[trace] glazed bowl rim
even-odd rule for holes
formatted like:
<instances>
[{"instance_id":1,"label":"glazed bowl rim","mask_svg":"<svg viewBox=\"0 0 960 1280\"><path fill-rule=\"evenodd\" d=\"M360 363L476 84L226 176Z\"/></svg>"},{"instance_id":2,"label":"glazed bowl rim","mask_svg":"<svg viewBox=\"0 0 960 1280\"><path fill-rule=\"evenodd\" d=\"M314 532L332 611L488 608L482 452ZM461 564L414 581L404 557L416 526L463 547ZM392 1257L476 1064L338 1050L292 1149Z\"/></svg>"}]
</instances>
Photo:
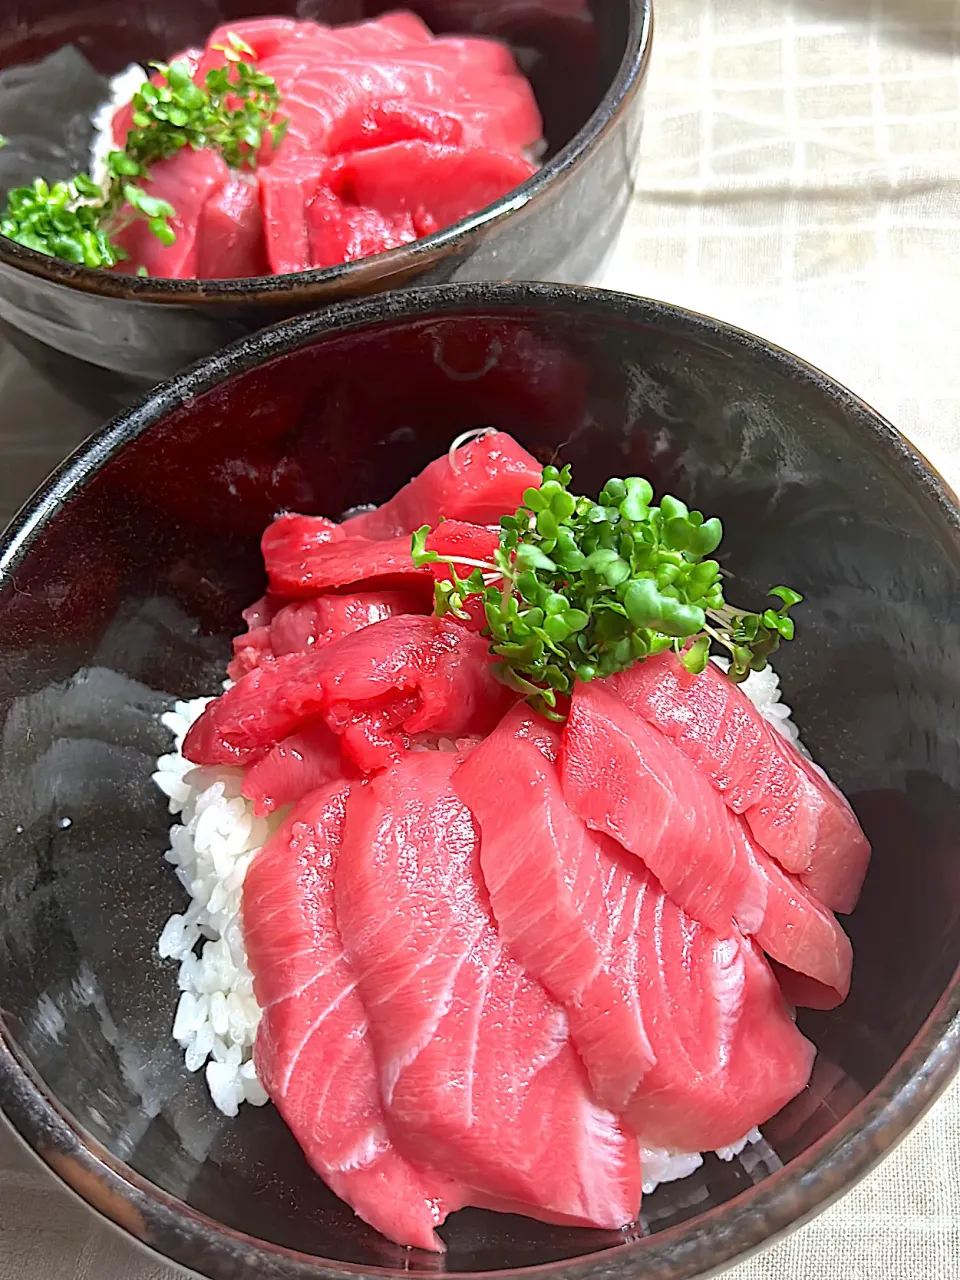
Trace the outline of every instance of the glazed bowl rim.
<instances>
[{"instance_id":1,"label":"glazed bowl rim","mask_svg":"<svg viewBox=\"0 0 960 1280\"><path fill-rule=\"evenodd\" d=\"M665 325L692 341L717 341L748 351L829 397L843 414L846 429L863 439L880 458L910 473L917 500L938 511L955 543L960 566L960 503L941 476L893 427L862 400L811 365L771 343L720 321L662 302L591 288L532 283L482 284L428 286L342 303L244 338L166 382L93 435L68 458L25 505L0 540L0 590L7 583L58 511L125 447L174 410L232 378L317 341L394 322L438 319L444 315L487 310L520 317L532 308L575 307L613 324ZM912 1042L880 1082L833 1129L780 1170L720 1206L661 1232L574 1258L515 1270L565 1280L607 1280L613 1268L642 1264L649 1280L694 1280L745 1257L807 1220L858 1181L908 1132L948 1084L960 1064L960 964ZM351 1280L360 1275L399 1276L400 1271L327 1260L244 1235L198 1212L143 1178L90 1137L59 1105L22 1054L0 1016L0 1108L29 1147L93 1209L169 1261L189 1268L200 1258L221 1277L242 1259L273 1264L269 1275L299 1280ZM462 1280L505 1275L500 1271L445 1273Z\"/></svg>"},{"instance_id":2,"label":"glazed bowl rim","mask_svg":"<svg viewBox=\"0 0 960 1280\"><path fill-rule=\"evenodd\" d=\"M59 285L100 297L183 306L226 307L241 305L298 306L323 300L328 288L341 282L356 293L389 290L393 281L428 267L435 258L457 253L468 246L475 233L501 223L558 184L600 144L639 91L646 72L651 45L654 0L628 0L629 14L626 48L614 78L582 128L530 178L487 207L432 234L395 249L331 267L276 275L211 280L144 278L84 267L47 256L0 235L0 264Z\"/></svg>"}]
</instances>

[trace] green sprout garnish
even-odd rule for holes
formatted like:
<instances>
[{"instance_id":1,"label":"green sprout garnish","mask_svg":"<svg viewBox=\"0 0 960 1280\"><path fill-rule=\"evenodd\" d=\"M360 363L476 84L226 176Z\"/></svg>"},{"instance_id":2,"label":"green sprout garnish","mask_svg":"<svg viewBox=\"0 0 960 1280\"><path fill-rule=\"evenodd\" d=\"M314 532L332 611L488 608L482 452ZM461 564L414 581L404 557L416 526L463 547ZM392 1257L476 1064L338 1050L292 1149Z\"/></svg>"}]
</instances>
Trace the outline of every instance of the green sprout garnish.
<instances>
[{"instance_id":1,"label":"green sprout garnish","mask_svg":"<svg viewBox=\"0 0 960 1280\"><path fill-rule=\"evenodd\" d=\"M214 150L231 168L256 167L259 149L268 135L274 148L282 141L288 121L278 118L280 96L274 80L256 69L254 51L233 34L228 46L219 46L229 65L208 71L202 87L193 81L187 63L153 64L160 83L145 82L133 97L133 124L123 149L109 153L104 187L85 174L50 185L38 177L31 186L11 190L0 218L0 234L33 250L80 265L105 269L128 257L112 238L135 218L143 218L163 245L173 244L176 237L169 220L176 215L170 203L151 196L145 188L152 165L186 148Z\"/></svg>"},{"instance_id":2,"label":"green sprout garnish","mask_svg":"<svg viewBox=\"0 0 960 1280\"><path fill-rule=\"evenodd\" d=\"M672 649L690 673L703 673L713 649L727 653L730 679L741 683L751 671L762 670L782 641L794 638L794 623L788 611L803 598L789 587L775 587L768 593L780 603L757 614L731 608L724 599L721 566L712 556L723 538L722 524L666 494L655 506L653 487L641 477L608 480L597 501L570 493L571 469L548 466L543 471L541 487L525 490L523 507L500 521L500 544L490 562L443 556L426 548L429 524L412 535L412 558L417 567L443 562L451 577L435 584L435 615L464 618L467 597L481 595L498 677L551 719L563 719L557 708L557 696L570 695L577 680L585 682L619 672L648 657ZM468 578L460 578L456 567L473 569Z\"/></svg>"}]
</instances>

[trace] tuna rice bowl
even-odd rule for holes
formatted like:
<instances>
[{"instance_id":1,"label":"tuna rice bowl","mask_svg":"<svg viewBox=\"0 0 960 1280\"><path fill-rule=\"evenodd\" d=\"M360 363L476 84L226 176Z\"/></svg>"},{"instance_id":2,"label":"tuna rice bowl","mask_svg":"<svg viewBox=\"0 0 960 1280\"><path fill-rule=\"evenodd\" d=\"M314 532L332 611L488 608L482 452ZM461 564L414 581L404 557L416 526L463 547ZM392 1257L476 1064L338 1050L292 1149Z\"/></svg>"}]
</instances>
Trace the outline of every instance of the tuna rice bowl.
<instances>
[{"instance_id":1,"label":"tuna rice bowl","mask_svg":"<svg viewBox=\"0 0 960 1280\"><path fill-rule=\"evenodd\" d=\"M461 437L381 506L323 514L281 513L264 530L261 546L268 591L245 611L222 689L174 705L163 718L173 740L153 775L174 816L167 856L189 899L159 935L159 955L171 963L171 1028L189 1072L203 1072L212 1104L226 1115L273 1103L319 1177L361 1218L396 1244L440 1252L444 1219L466 1205L614 1232L637 1222L642 1196L697 1169L707 1152L729 1161L763 1148L762 1126L806 1088L817 1050L795 1025L796 1008L834 1009L848 994L854 955L837 917L855 909L871 850L848 802L805 751L769 659L803 627L801 596L777 584L759 612L744 610L720 558L722 524L638 477L609 478L594 498L580 494L561 454L545 467L508 433L486 427Z\"/></svg>"},{"instance_id":2,"label":"tuna rice bowl","mask_svg":"<svg viewBox=\"0 0 960 1280\"><path fill-rule=\"evenodd\" d=\"M132 65L109 83L110 99L96 112L89 168L55 183L40 177L8 191L0 216L0 234L28 248L77 265L159 279L246 279L333 267L407 245L480 212L532 177L545 150L544 125L534 92L506 43L480 35L435 35L416 13L400 10L364 21L338 25L283 17L255 17L217 26L201 44L177 51L169 60ZM30 70L39 85L68 65L96 83L95 72L72 46Z\"/></svg>"}]
</instances>

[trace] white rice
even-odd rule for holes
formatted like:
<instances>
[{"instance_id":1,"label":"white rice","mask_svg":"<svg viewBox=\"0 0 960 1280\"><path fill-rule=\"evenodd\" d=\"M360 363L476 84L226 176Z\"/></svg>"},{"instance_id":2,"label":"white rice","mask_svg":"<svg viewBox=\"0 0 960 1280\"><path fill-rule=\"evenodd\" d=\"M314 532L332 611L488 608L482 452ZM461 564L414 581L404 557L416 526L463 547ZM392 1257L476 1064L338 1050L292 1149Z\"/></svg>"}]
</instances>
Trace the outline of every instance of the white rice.
<instances>
[{"instance_id":1,"label":"white rice","mask_svg":"<svg viewBox=\"0 0 960 1280\"><path fill-rule=\"evenodd\" d=\"M250 862L282 820L281 814L268 820L254 816L252 804L239 795L243 770L236 768L197 768L180 753L186 732L212 699L201 698L179 703L162 718L175 740L174 751L159 758L153 780L168 798L170 811L179 820L170 828L170 849L166 855L191 900L188 909L169 918L157 943L161 957L178 960L180 997L171 1033L184 1051L185 1066L192 1072L205 1068L206 1083L215 1106L227 1116L235 1116L244 1101L263 1106L269 1099L257 1077L252 1055L260 1015L247 962L239 914L243 881ZM772 668L750 675L742 687L764 717L791 741L800 741L788 706L781 700L779 680ZM643 1190L648 1195L658 1184L687 1177L703 1164L701 1154L645 1150L643 1154ZM733 1160L749 1144L762 1139L756 1128L735 1145L715 1152L722 1160ZM436 749L455 749L455 742L439 739Z\"/></svg>"}]
</instances>

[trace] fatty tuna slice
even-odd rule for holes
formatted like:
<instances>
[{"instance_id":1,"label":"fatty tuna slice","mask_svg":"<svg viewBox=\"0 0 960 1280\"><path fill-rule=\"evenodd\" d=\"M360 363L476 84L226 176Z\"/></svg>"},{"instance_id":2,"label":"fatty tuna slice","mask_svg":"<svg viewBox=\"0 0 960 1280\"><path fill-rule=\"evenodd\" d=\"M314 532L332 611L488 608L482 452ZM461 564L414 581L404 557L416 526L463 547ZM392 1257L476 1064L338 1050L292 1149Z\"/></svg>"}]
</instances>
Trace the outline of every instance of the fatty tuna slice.
<instances>
[{"instance_id":1,"label":"fatty tuna slice","mask_svg":"<svg viewBox=\"0 0 960 1280\"><path fill-rule=\"evenodd\" d=\"M805 760L795 747L764 720L747 696L711 664L699 677L685 672L675 655L665 654L641 663L613 678L619 694L632 709L670 737L715 786L733 812L743 814L757 842L789 872L796 875L831 911L848 912L855 906L869 861L870 847L847 800L817 767Z\"/></svg>"},{"instance_id":2,"label":"fatty tuna slice","mask_svg":"<svg viewBox=\"0 0 960 1280\"><path fill-rule=\"evenodd\" d=\"M505 951L491 919L480 874L477 833L471 816L449 782L457 761L452 752L413 754L360 790L351 799L337 881L337 916L370 1022L388 1121L414 1160L434 1163L465 1186L471 1202L507 1202L545 1220L615 1229L636 1218L641 1191L638 1146L592 1098L584 1070L570 1044L563 1012Z\"/></svg>"},{"instance_id":3,"label":"fatty tuna slice","mask_svg":"<svg viewBox=\"0 0 960 1280\"><path fill-rule=\"evenodd\" d=\"M848 995L853 955L850 943L834 916L795 878L788 875L757 845L744 821L729 811L707 779L672 742L630 710L614 690L616 682L604 681L576 687L564 736L561 762L564 796L585 822L608 834L645 863L673 899L691 915L725 938L734 925L740 933L752 935L769 955L797 976L783 980L790 1001L819 1008L833 1008Z\"/></svg>"},{"instance_id":4,"label":"fatty tuna slice","mask_svg":"<svg viewBox=\"0 0 960 1280\"><path fill-rule=\"evenodd\" d=\"M672 898L692 916L722 936L730 935L736 922L744 920L749 928L757 917L756 887L751 863L743 847L732 838L727 811L713 788L658 730L636 716L605 681L576 685L564 733L560 764L564 797L572 809L593 829L605 833L642 860Z\"/></svg>"},{"instance_id":5,"label":"fatty tuna slice","mask_svg":"<svg viewBox=\"0 0 960 1280\"><path fill-rule=\"evenodd\" d=\"M187 735L182 751L196 764L250 764L263 757L276 744L323 715L335 730L353 722L358 714L383 708L383 700L401 696L411 699L401 726L406 735L431 731L454 737L488 733L511 705L515 697L495 680L483 638L446 619L401 615L373 625L317 650L285 656L250 672L206 708ZM391 754L400 755L401 743L394 743Z\"/></svg>"},{"instance_id":6,"label":"fatty tuna slice","mask_svg":"<svg viewBox=\"0 0 960 1280\"><path fill-rule=\"evenodd\" d=\"M775 968L784 996L790 1004L824 1010L834 1008L845 1000L850 988L853 960L852 944L835 916L801 881L787 873L758 846L743 818L730 814L734 837L741 843L755 871L754 882L760 888L754 902L760 918L754 920L750 931L758 944L776 964Z\"/></svg>"},{"instance_id":7,"label":"fatty tuna slice","mask_svg":"<svg viewBox=\"0 0 960 1280\"><path fill-rule=\"evenodd\" d=\"M344 954L334 910L334 873L341 845L347 789L340 784L309 796L254 860L246 876L243 897L244 936L257 1000L263 1011L255 1048L257 1074L315 1171L362 1219L396 1243L440 1252L443 1247L434 1231L449 1211L463 1203L459 1192L449 1179L420 1169L398 1152L389 1135L380 1098L375 1061L354 974Z\"/></svg>"},{"instance_id":8,"label":"fatty tuna slice","mask_svg":"<svg viewBox=\"0 0 960 1280\"><path fill-rule=\"evenodd\" d=\"M643 1146L678 1151L706 1151L732 1145L752 1128L766 1121L807 1085L816 1050L796 1029L773 973L754 943L735 932L723 940L682 911L643 868L622 863L608 888L608 900L617 923L613 965L624 980L632 979L655 1060L624 1112L624 1120L639 1137Z\"/></svg>"},{"instance_id":9,"label":"fatty tuna slice","mask_svg":"<svg viewBox=\"0 0 960 1280\"><path fill-rule=\"evenodd\" d=\"M608 837L594 833L565 804L555 763L560 747L560 731L523 704L514 708L488 738L468 755L453 777L454 789L476 819L481 832L480 865L501 940L532 976L539 979L567 1013L572 1040L585 1064L596 1099L611 1110L621 1111L654 1061L635 990L612 967L613 926L605 897L618 847Z\"/></svg>"},{"instance_id":10,"label":"fatty tuna slice","mask_svg":"<svg viewBox=\"0 0 960 1280\"><path fill-rule=\"evenodd\" d=\"M503 514L512 514L521 505L524 491L540 485L542 469L536 459L506 432L493 431L437 458L386 502L372 511L353 516L342 524L346 536L379 539L411 534L426 523L435 526L442 518L482 525L496 525Z\"/></svg>"}]
</instances>

